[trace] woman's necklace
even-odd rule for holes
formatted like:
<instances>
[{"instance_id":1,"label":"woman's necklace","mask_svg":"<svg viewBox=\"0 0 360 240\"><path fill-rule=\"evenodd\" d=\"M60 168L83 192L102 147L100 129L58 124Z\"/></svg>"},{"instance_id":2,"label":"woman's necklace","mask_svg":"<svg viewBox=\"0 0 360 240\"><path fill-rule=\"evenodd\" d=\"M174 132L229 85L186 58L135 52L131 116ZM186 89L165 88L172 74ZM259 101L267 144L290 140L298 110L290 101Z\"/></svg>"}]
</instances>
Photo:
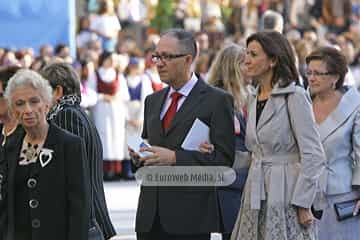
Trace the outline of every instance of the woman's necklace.
<instances>
[{"instance_id":1,"label":"woman's necklace","mask_svg":"<svg viewBox=\"0 0 360 240\"><path fill-rule=\"evenodd\" d=\"M38 129L38 130L35 135L34 132L31 136L28 132L23 139L23 145L21 151L19 165L28 165L36 162L39 156L45 140L48 130L48 126L47 124L43 127L45 128Z\"/></svg>"}]
</instances>

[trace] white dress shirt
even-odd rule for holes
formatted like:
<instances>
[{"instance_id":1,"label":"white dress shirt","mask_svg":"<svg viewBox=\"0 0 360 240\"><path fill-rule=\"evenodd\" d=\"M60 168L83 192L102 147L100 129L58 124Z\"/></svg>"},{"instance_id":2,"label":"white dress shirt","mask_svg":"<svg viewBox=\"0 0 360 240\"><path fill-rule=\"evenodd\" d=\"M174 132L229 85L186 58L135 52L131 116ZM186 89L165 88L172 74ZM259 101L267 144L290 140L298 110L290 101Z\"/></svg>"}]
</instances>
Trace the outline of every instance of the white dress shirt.
<instances>
[{"instance_id":1,"label":"white dress shirt","mask_svg":"<svg viewBox=\"0 0 360 240\"><path fill-rule=\"evenodd\" d=\"M184 102L186 98L190 93L193 88L197 82L198 80L197 76L193 73L192 72L192 76L190 80L181 88L176 92L178 92L182 94L182 96L179 100L177 106L177 111L178 111ZM160 115L160 119L162 120L165 114L170 106L172 100L170 96L171 96L172 93L176 91L173 87L170 87L167 97Z\"/></svg>"}]
</instances>

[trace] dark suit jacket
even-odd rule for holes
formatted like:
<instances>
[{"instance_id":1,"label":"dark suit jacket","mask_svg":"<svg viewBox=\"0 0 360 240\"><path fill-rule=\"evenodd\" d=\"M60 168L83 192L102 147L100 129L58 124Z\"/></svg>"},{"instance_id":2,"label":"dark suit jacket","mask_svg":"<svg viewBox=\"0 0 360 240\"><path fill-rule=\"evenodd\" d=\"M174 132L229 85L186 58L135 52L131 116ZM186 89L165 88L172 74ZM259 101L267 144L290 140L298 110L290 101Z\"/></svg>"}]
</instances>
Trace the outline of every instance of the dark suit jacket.
<instances>
[{"instance_id":1,"label":"dark suit jacket","mask_svg":"<svg viewBox=\"0 0 360 240\"><path fill-rule=\"evenodd\" d=\"M231 166L234 158L234 145L233 100L228 93L208 85L200 78L176 114L168 130L164 132L161 125L160 114L169 89L168 87L147 97L145 101L144 124L142 137L148 140L151 145L164 147L176 151L176 166ZM218 201L215 187L146 187L142 186L139 199L136 222L136 232L150 232L155 216L158 214L162 226L166 232L173 234L198 234L219 231L220 227L220 217ZM182 150L181 145L196 118L198 118L210 127L210 142L215 146L215 150L210 154L203 154L198 151Z\"/></svg>"},{"instance_id":2,"label":"dark suit jacket","mask_svg":"<svg viewBox=\"0 0 360 240\"><path fill-rule=\"evenodd\" d=\"M95 126L83 109L80 106L80 97L69 95L61 98L58 105L56 107L49 115L49 119L55 122L55 124L73 134L80 137L84 140L87 156L86 160L88 164L89 168L86 169L88 176L90 176L90 180L92 193L92 200L93 212L98 223L104 235L105 239L108 239L115 235L116 233L112 224L109 216L105 198L103 182L103 153L101 141L97 130Z\"/></svg>"},{"instance_id":3,"label":"dark suit jacket","mask_svg":"<svg viewBox=\"0 0 360 240\"><path fill-rule=\"evenodd\" d=\"M8 210L8 176L8 162L5 156L6 156L6 150L8 146L12 146L17 139L21 137L23 133L23 129L19 126L10 136L6 137L6 140L3 146L4 137L1 133L0 136L0 173L2 180L1 178L0 187L0 192L1 196L0 201L0 240L5 240L6 234L5 236L6 232L5 230L7 227L8 213L7 208ZM2 124L0 127L0 132L2 132L3 126Z\"/></svg>"},{"instance_id":4,"label":"dark suit jacket","mask_svg":"<svg viewBox=\"0 0 360 240\"><path fill-rule=\"evenodd\" d=\"M32 239L43 240L53 239L54 240L87 240L89 221L89 183L86 175L84 163L85 151L84 145L81 139L61 129L55 125L50 124L49 131L43 147L54 151L52 155L52 159L46 166L42 167L38 158L37 162L31 165L30 175L29 179L33 179L33 184L29 186L29 180L27 185L29 189L29 198L22 200L28 202L33 199L38 201L38 206L33 208L29 207L31 220L32 234ZM7 148L6 155L8 162L8 181L9 185L8 204L8 212L9 216L8 229L8 239L13 239L14 227L14 201L15 195L14 191L15 173L25 132Z\"/></svg>"}]
</instances>

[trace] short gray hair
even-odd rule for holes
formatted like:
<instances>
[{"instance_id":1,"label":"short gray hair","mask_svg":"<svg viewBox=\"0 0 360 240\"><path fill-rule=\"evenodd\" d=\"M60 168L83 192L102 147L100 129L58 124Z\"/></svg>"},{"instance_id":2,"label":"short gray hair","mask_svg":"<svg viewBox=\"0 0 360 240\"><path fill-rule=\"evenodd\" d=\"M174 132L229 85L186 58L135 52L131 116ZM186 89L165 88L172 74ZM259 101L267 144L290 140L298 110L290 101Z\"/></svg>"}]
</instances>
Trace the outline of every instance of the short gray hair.
<instances>
[{"instance_id":1,"label":"short gray hair","mask_svg":"<svg viewBox=\"0 0 360 240\"><path fill-rule=\"evenodd\" d=\"M283 33L284 23L284 19L282 15L278 12L271 10L266 10L262 16L261 18L260 31L267 31L265 30L276 31L282 33Z\"/></svg>"},{"instance_id":2,"label":"short gray hair","mask_svg":"<svg viewBox=\"0 0 360 240\"><path fill-rule=\"evenodd\" d=\"M192 55L193 61L195 60L197 53L197 48L196 41L192 33L189 32L182 29L178 29L174 28L175 29L170 29L161 34L161 37L167 35L173 37L178 40L179 46L182 51L184 51L184 53L188 53Z\"/></svg>"},{"instance_id":3,"label":"short gray hair","mask_svg":"<svg viewBox=\"0 0 360 240\"><path fill-rule=\"evenodd\" d=\"M52 89L47 80L43 78L40 74L32 70L26 69L19 69L13 77L11 77L6 88L4 95L7 100L9 105L11 106L11 96L15 89L21 86L30 86L37 90L39 90L38 91L45 102L50 104L52 100Z\"/></svg>"},{"instance_id":4,"label":"short gray hair","mask_svg":"<svg viewBox=\"0 0 360 240\"><path fill-rule=\"evenodd\" d=\"M45 66L45 67L40 70L40 73L44 78L48 80L52 88L54 89L58 86L62 86L63 88L63 93L65 96L68 95L76 95L80 97L81 97L80 83L80 79L77 73L74 68L70 65L66 63L60 62L55 62Z\"/></svg>"}]
</instances>

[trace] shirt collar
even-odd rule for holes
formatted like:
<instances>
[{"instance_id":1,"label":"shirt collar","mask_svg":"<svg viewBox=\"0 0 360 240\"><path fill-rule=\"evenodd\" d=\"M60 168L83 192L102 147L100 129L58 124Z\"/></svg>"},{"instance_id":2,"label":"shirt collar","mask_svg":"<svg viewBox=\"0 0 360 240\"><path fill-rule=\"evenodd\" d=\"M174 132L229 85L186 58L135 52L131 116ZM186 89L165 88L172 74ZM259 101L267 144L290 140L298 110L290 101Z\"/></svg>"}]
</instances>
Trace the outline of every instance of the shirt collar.
<instances>
[{"instance_id":1,"label":"shirt collar","mask_svg":"<svg viewBox=\"0 0 360 240\"><path fill-rule=\"evenodd\" d=\"M183 96L187 97L190 93L193 88L196 84L198 80L198 76L197 78L196 74L192 73L192 76L190 80L182 87L178 90L177 91L178 92L182 94ZM174 92L176 91L173 87L171 87L169 92L168 97Z\"/></svg>"},{"instance_id":2,"label":"shirt collar","mask_svg":"<svg viewBox=\"0 0 360 240\"><path fill-rule=\"evenodd\" d=\"M291 82L288 86L284 87L279 87L279 85L277 82L274 86L272 90L271 95L277 95L288 94L292 93L296 91L296 84L295 82ZM251 90L250 93L254 96L255 96L259 93L260 89L260 85L259 84L256 88Z\"/></svg>"}]
</instances>

